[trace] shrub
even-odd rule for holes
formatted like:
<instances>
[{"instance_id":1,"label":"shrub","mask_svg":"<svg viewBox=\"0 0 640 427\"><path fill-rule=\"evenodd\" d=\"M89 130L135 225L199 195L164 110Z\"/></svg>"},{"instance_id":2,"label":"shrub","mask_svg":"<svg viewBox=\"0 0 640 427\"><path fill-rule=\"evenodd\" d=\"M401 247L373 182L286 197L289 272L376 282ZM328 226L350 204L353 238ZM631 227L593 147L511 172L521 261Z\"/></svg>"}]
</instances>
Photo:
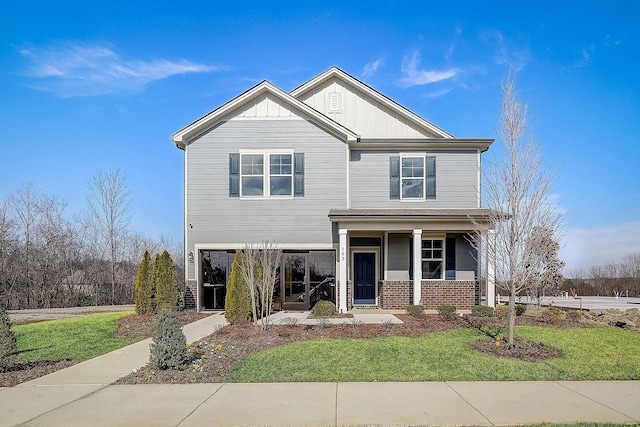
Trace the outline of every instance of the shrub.
<instances>
[{"instance_id":1,"label":"shrub","mask_svg":"<svg viewBox=\"0 0 640 427\"><path fill-rule=\"evenodd\" d=\"M566 319L566 314L561 310L557 308L550 308L548 309L543 309L540 313L542 320L547 323L557 323L562 321Z\"/></svg>"},{"instance_id":2,"label":"shrub","mask_svg":"<svg viewBox=\"0 0 640 427\"><path fill-rule=\"evenodd\" d=\"M313 313L315 316L322 317L330 316L336 313L336 307L334 303L330 301L318 301L313 308Z\"/></svg>"},{"instance_id":3,"label":"shrub","mask_svg":"<svg viewBox=\"0 0 640 427\"><path fill-rule=\"evenodd\" d=\"M573 322L579 322L582 320L583 314L582 316L582 311L577 309L573 309L566 312L567 319Z\"/></svg>"},{"instance_id":4,"label":"shrub","mask_svg":"<svg viewBox=\"0 0 640 427\"><path fill-rule=\"evenodd\" d=\"M415 305L411 304L406 306L406 313L411 316L415 317L424 315L424 307L421 305Z\"/></svg>"},{"instance_id":5,"label":"shrub","mask_svg":"<svg viewBox=\"0 0 640 427\"><path fill-rule=\"evenodd\" d=\"M443 304L437 306L437 310L439 314L446 317L450 317L454 316L456 312L456 307L453 305Z\"/></svg>"},{"instance_id":6,"label":"shrub","mask_svg":"<svg viewBox=\"0 0 640 427\"><path fill-rule=\"evenodd\" d=\"M12 329L7 311L2 307L0 307L0 372L1 372L15 364L17 351L17 342L15 334Z\"/></svg>"},{"instance_id":7,"label":"shrub","mask_svg":"<svg viewBox=\"0 0 640 427\"><path fill-rule=\"evenodd\" d=\"M153 302L154 290L153 264L149 252L145 250L144 254L137 271L135 282L135 309L137 314L153 313L155 310Z\"/></svg>"},{"instance_id":8,"label":"shrub","mask_svg":"<svg viewBox=\"0 0 640 427\"><path fill-rule=\"evenodd\" d=\"M164 305L156 317L156 321L153 327L152 342L150 345L150 363L161 369L180 369L185 365L189 357L188 349L185 335L182 331L182 327L177 316L175 308L169 305Z\"/></svg>"},{"instance_id":9,"label":"shrub","mask_svg":"<svg viewBox=\"0 0 640 427\"><path fill-rule=\"evenodd\" d=\"M240 265L244 256L241 251L237 251L231 266L231 270L225 298L225 318L230 324L235 324L249 321L251 317L251 297L248 285L242 278L239 271Z\"/></svg>"},{"instance_id":10,"label":"shrub","mask_svg":"<svg viewBox=\"0 0 640 427\"><path fill-rule=\"evenodd\" d=\"M473 307L471 312L473 316L482 317L492 317L494 314L494 308L489 306L479 305L477 305Z\"/></svg>"},{"instance_id":11,"label":"shrub","mask_svg":"<svg viewBox=\"0 0 640 427\"><path fill-rule=\"evenodd\" d=\"M177 308L178 300L178 290L176 281L174 264L169 253L165 250L161 255L156 255L156 259L154 265L155 291L155 304L157 309L165 305L169 305L174 308Z\"/></svg>"},{"instance_id":12,"label":"shrub","mask_svg":"<svg viewBox=\"0 0 640 427\"><path fill-rule=\"evenodd\" d=\"M497 317L502 318L506 318L508 313L508 306L506 305L498 305L495 310L495 313Z\"/></svg>"},{"instance_id":13,"label":"shrub","mask_svg":"<svg viewBox=\"0 0 640 427\"><path fill-rule=\"evenodd\" d=\"M527 308L526 304L515 304L515 308L516 316L520 316L522 315L526 312Z\"/></svg>"}]
</instances>

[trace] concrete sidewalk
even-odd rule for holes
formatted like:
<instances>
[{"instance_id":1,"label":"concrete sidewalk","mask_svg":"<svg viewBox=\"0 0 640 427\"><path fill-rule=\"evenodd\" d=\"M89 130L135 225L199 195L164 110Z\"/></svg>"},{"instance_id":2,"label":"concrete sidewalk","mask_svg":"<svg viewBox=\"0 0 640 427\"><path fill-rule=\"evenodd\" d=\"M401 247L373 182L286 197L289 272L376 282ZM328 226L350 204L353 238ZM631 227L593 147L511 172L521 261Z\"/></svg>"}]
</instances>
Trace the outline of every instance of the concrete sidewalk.
<instances>
[{"instance_id":1,"label":"concrete sidewalk","mask_svg":"<svg viewBox=\"0 0 640 427\"><path fill-rule=\"evenodd\" d=\"M640 381L556 382L454 382L400 383L303 383L245 384L143 385L109 385L148 362L150 340L146 340L12 388L0 389L0 426L26 425L65 426L140 426L263 425L282 426L418 425L517 425L547 422L561 423L586 422L640 423ZM205 336L226 323L223 314L215 314L183 327L189 343ZM367 323L377 318L367 317Z\"/></svg>"}]
</instances>

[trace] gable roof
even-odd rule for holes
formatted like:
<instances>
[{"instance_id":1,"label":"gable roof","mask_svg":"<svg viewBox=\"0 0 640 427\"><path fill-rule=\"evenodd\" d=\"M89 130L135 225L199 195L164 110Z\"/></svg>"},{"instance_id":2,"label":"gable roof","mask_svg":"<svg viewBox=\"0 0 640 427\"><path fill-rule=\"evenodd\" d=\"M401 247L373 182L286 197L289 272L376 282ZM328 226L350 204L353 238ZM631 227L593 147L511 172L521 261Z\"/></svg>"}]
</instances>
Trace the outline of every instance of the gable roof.
<instances>
[{"instance_id":1,"label":"gable roof","mask_svg":"<svg viewBox=\"0 0 640 427\"><path fill-rule=\"evenodd\" d=\"M412 123L419 128L423 129L429 133L435 134L438 138L454 138L454 136L414 113L366 84L350 75L337 67L334 66L291 91L290 95L298 99L308 92L320 86L330 79L335 78L363 92L370 97Z\"/></svg>"},{"instance_id":2,"label":"gable roof","mask_svg":"<svg viewBox=\"0 0 640 427\"><path fill-rule=\"evenodd\" d=\"M230 113L237 109L241 106L265 94L269 95L283 103L310 119L316 124L328 131L340 137L344 138L345 142L353 142L358 140L360 137L350 130L290 95L269 82L265 80L258 84L195 121L176 132L171 137L172 141L176 144L178 148L184 149L188 141L201 134L214 126L222 120Z\"/></svg>"}]
</instances>

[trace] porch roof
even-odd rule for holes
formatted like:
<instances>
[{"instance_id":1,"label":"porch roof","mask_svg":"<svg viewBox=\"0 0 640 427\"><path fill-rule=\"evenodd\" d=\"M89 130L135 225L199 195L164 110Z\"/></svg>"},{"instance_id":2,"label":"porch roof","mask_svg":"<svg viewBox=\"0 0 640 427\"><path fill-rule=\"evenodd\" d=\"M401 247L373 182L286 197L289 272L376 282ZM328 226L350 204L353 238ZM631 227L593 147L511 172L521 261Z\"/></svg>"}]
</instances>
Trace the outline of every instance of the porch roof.
<instances>
[{"instance_id":1,"label":"porch roof","mask_svg":"<svg viewBox=\"0 0 640 427\"><path fill-rule=\"evenodd\" d=\"M403 208L401 209L330 209L328 216L332 222L348 224L350 228L361 228L365 224L372 225L376 223L378 227L384 223L384 228L391 229L399 227L404 228L424 228L423 225L433 226L438 224L440 229L452 228L457 229L466 229L491 228L492 218L496 217L494 211L482 208L468 209L419 209Z\"/></svg>"}]
</instances>

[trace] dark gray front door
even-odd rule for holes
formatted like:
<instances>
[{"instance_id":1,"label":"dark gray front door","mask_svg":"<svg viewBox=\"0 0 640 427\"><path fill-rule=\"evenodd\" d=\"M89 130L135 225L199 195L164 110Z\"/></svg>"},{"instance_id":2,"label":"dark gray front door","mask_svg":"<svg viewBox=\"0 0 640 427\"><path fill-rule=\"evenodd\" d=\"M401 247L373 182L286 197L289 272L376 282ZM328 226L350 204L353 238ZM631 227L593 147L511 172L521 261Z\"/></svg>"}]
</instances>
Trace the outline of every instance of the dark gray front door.
<instances>
[{"instance_id":1,"label":"dark gray front door","mask_svg":"<svg viewBox=\"0 0 640 427\"><path fill-rule=\"evenodd\" d=\"M375 304L375 258L376 254L372 252L360 252L354 254L354 304Z\"/></svg>"}]
</instances>

